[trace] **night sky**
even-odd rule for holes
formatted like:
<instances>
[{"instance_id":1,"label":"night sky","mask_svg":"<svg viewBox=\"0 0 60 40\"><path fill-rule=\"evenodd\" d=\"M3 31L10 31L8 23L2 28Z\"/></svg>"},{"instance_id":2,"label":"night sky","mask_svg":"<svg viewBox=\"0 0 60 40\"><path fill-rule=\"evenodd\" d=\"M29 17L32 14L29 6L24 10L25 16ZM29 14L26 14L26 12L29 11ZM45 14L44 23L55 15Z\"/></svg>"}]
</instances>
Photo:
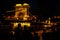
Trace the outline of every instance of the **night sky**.
<instances>
[{"instance_id":1,"label":"night sky","mask_svg":"<svg viewBox=\"0 0 60 40\"><path fill-rule=\"evenodd\" d=\"M21 0L0 0L0 14L6 14L7 9L8 10L10 10L14 9L14 5L17 3L23 3L21 4L25 3L29 3L31 7L30 10L31 14L42 16L49 16L60 15L60 1L58 0L52 1L54 0L44 0L46 1L42 0L23 0L25 1Z\"/></svg>"}]
</instances>

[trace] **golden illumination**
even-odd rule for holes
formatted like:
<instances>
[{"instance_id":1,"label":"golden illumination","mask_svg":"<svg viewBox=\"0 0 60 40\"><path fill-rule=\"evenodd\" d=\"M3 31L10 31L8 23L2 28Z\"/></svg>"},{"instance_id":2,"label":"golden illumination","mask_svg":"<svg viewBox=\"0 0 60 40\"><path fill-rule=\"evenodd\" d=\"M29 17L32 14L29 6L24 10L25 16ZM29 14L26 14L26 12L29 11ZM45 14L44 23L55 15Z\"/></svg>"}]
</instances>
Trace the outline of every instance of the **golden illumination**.
<instances>
[{"instance_id":1,"label":"golden illumination","mask_svg":"<svg viewBox=\"0 0 60 40\"><path fill-rule=\"evenodd\" d=\"M45 21L45 24L51 24L51 18L47 18L49 19Z\"/></svg>"},{"instance_id":2,"label":"golden illumination","mask_svg":"<svg viewBox=\"0 0 60 40\"><path fill-rule=\"evenodd\" d=\"M23 16L25 17L30 17L27 15L27 14Z\"/></svg>"},{"instance_id":3,"label":"golden illumination","mask_svg":"<svg viewBox=\"0 0 60 40\"><path fill-rule=\"evenodd\" d=\"M48 20L46 20L45 23L46 25L48 22Z\"/></svg>"},{"instance_id":4,"label":"golden illumination","mask_svg":"<svg viewBox=\"0 0 60 40\"><path fill-rule=\"evenodd\" d=\"M23 20L27 20L29 16L28 15L24 15Z\"/></svg>"},{"instance_id":5,"label":"golden illumination","mask_svg":"<svg viewBox=\"0 0 60 40\"><path fill-rule=\"evenodd\" d=\"M47 27L47 25L44 25L44 27Z\"/></svg>"},{"instance_id":6,"label":"golden illumination","mask_svg":"<svg viewBox=\"0 0 60 40\"><path fill-rule=\"evenodd\" d=\"M13 28L14 30L17 26L18 28L18 23L13 23Z\"/></svg>"},{"instance_id":7,"label":"golden illumination","mask_svg":"<svg viewBox=\"0 0 60 40\"><path fill-rule=\"evenodd\" d=\"M24 17L23 20L27 20L28 19Z\"/></svg>"},{"instance_id":8,"label":"golden illumination","mask_svg":"<svg viewBox=\"0 0 60 40\"><path fill-rule=\"evenodd\" d=\"M44 25L45 28L50 27L52 26L50 25Z\"/></svg>"},{"instance_id":9,"label":"golden illumination","mask_svg":"<svg viewBox=\"0 0 60 40\"><path fill-rule=\"evenodd\" d=\"M22 4L16 4L16 6L22 6Z\"/></svg>"},{"instance_id":10,"label":"golden illumination","mask_svg":"<svg viewBox=\"0 0 60 40\"><path fill-rule=\"evenodd\" d=\"M23 6L29 6L29 4L25 3L24 2Z\"/></svg>"},{"instance_id":11,"label":"golden illumination","mask_svg":"<svg viewBox=\"0 0 60 40\"><path fill-rule=\"evenodd\" d=\"M48 24L51 24L51 18L48 18Z\"/></svg>"},{"instance_id":12,"label":"golden illumination","mask_svg":"<svg viewBox=\"0 0 60 40\"><path fill-rule=\"evenodd\" d=\"M26 25L28 27L30 27L30 23L21 23L21 27L24 27Z\"/></svg>"},{"instance_id":13,"label":"golden illumination","mask_svg":"<svg viewBox=\"0 0 60 40\"><path fill-rule=\"evenodd\" d=\"M48 24L51 24L50 20L49 22L48 20Z\"/></svg>"},{"instance_id":14,"label":"golden illumination","mask_svg":"<svg viewBox=\"0 0 60 40\"><path fill-rule=\"evenodd\" d=\"M27 20L28 19L29 15L27 15L28 14L27 12L28 12L28 6L30 5L26 3L24 3L23 5L22 4L16 4L16 6L18 6L18 8L17 7L15 7L15 9L16 11L15 11L15 17L16 19L19 18L23 20ZM21 16L21 13L23 16ZM22 6L20 7L20 6ZM20 16L21 16L21 17Z\"/></svg>"}]
</instances>

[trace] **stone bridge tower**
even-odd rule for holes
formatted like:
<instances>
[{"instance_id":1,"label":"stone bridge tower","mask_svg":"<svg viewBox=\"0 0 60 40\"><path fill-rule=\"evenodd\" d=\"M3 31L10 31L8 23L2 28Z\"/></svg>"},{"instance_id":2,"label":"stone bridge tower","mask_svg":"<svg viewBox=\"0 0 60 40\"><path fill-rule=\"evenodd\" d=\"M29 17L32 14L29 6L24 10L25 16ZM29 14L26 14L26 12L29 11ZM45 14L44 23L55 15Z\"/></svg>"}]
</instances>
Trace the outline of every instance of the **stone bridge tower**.
<instances>
[{"instance_id":1,"label":"stone bridge tower","mask_svg":"<svg viewBox=\"0 0 60 40\"><path fill-rule=\"evenodd\" d=\"M24 20L27 20L27 17L29 17L28 13L29 11L29 4L25 3L23 5L21 4L16 4L15 9L15 18L20 19L18 18L22 19L21 18Z\"/></svg>"}]
</instances>

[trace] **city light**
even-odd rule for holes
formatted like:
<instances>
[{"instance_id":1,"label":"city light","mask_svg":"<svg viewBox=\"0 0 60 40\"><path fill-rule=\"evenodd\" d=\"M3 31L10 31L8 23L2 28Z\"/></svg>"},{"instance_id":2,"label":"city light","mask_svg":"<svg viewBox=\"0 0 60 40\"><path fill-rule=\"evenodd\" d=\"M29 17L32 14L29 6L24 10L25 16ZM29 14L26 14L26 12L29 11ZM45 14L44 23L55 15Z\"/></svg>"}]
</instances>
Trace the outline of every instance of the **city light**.
<instances>
[{"instance_id":1,"label":"city light","mask_svg":"<svg viewBox=\"0 0 60 40\"><path fill-rule=\"evenodd\" d=\"M13 29L17 28L18 27L18 23L16 22L17 23L13 23Z\"/></svg>"},{"instance_id":2,"label":"city light","mask_svg":"<svg viewBox=\"0 0 60 40\"><path fill-rule=\"evenodd\" d=\"M25 34L29 34L31 36L30 33L33 35L33 37L38 36L40 37L40 40L43 40L43 37L42 36L43 36L43 34L44 34L44 36L46 35L43 33L52 32L53 31L54 32L54 30L57 30L58 28L57 28L59 26L57 22L53 22L52 19L49 17L47 19L44 19L45 17L42 17L42 19L40 19L40 15L32 15L32 14L30 14L30 12L29 12L29 8L30 7L29 4L26 3L23 3L23 4L17 4L15 5L15 9L11 11L7 11L7 12L13 12L14 11L15 14L13 16L12 15L10 16L8 15L8 16L4 16L4 20L2 20L3 22L0 21L0 24L2 24L2 26L0 28L2 28L3 30L8 29L9 32L8 33L10 32L12 34L12 36L15 36L13 38L15 40L15 38L17 38L16 40L19 38L22 37L23 40L23 37L27 36ZM54 18L60 18L60 16L54 16ZM57 27L55 26L58 25ZM17 34L18 36L16 37ZM3 17L1 19L3 19ZM36 38L36 40L38 39ZM4 33L5 31L3 32ZM38 34L38 35L35 35ZM17 37L20 36L20 37ZM58 21L60 23L60 22ZM6 26L6 25L8 25ZM28 32L28 31L30 31ZM31 32L29 33L29 32ZM9 34L9 35L11 35ZM38 11L37 11L38 12ZM33 13L34 13L34 12ZM39 17L38 16L39 16ZM37 17L38 17L38 18ZM40 19L40 20L39 20ZM5 25L6 24L6 25ZM4 25L5 25L5 26ZM8 26L8 27L7 26ZM3 28L2 27L3 27ZM55 28L54 27L55 27ZM11 30L11 31L10 31ZM5 33L6 34L6 33ZM26 37L27 38L27 37ZM29 37L28 37L29 38Z\"/></svg>"},{"instance_id":3,"label":"city light","mask_svg":"<svg viewBox=\"0 0 60 40\"><path fill-rule=\"evenodd\" d=\"M22 4L16 4L16 6L22 6Z\"/></svg>"},{"instance_id":4,"label":"city light","mask_svg":"<svg viewBox=\"0 0 60 40\"><path fill-rule=\"evenodd\" d=\"M23 6L29 6L29 4L25 3L24 2Z\"/></svg>"},{"instance_id":5,"label":"city light","mask_svg":"<svg viewBox=\"0 0 60 40\"><path fill-rule=\"evenodd\" d=\"M29 24L31 23L20 23L21 25L21 27L27 26L28 27L32 26Z\"/></svg>"}]
</instances>

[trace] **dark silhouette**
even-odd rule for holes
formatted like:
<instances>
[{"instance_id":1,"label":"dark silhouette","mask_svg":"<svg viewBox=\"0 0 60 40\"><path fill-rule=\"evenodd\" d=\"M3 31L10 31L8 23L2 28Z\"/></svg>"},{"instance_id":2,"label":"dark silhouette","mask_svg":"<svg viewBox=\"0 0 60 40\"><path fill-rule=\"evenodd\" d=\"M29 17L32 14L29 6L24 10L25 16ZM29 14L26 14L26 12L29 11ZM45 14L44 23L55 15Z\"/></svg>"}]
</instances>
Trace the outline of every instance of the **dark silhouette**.
<instances>
[{"instance_id":1,"label":"dark silhouette","mask_svg":"<svg viewBox=\"0 0 60 40\"><path fill-rule=\"evenodd\" d=\"M24 26L24 30L22 32L23 36L23 40L33 40L32 34L31 33L27 28L27 26Z\"/></svg>"},{"instance_id":2,"label":"dark silhouette","mask_svg":"<svg viewBox=\"0 0 60 40\"><path fill-rule=\"evenodd\" d=\"M34 40L40 40L40 38L36 32L34 32L34 37L33 35Z\"/></svg>"},{"instance_id":3,"label":"dark silhouette","mask_svg":"<svg viewBox=\"0 0 60 40\"><path fill-rule=\"evenodd\" d=\"M19 23L18 26L15 31L15 40L22 40L22 39L21 28L20 30L21 26Z\"/></svg>"},{"instance_id":4,"label":"dark silhouette","mask_svg":"<svg viewBox=\"0 0 60 40\"><path fill-rule=\"evenodd\" d=\"M9 40L10 34L9 36L9 31L5 30L1 30L0 33L0 40Z\"/></svg>"}]
</instances>

